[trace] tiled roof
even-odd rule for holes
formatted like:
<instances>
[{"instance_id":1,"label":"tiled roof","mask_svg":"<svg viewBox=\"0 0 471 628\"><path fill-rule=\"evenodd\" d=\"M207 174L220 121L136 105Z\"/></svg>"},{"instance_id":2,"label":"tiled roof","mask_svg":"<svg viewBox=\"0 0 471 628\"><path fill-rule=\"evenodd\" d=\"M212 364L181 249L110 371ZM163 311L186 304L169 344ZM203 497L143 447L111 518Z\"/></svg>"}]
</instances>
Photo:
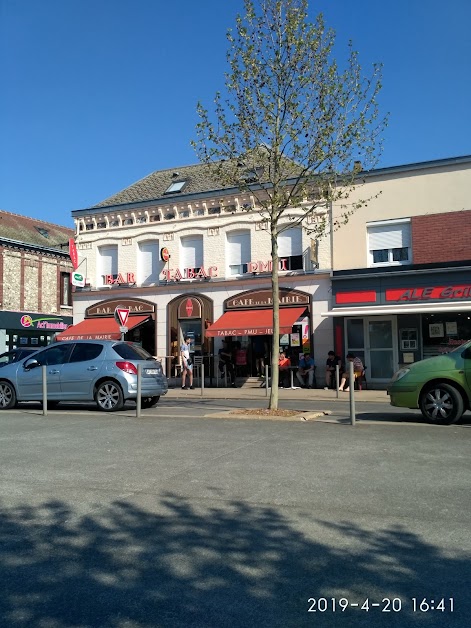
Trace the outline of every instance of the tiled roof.
<instances>
[{"instance_id":1,"label":"tiled roof","mask_svg":"<svg viewBox=\"0 0 471 628\"><path fill-rule=\"evenodd\" d=\"M56 248L61 249L60 245L67 245L69 238L74 237L74 230L69 228L28 217L0 210L0 238L4 238L21 242L27 244L49 248ZM67 246L63 250L68 250Z\"/></svg>"},{"instance_id":2,"label":"tiled roof","mask_svg":"<svg viewBox=\"0 0 471 628\"><path fill-rule=\"evenodd\" d=\"M184 195L223 189L222 184L217 182L206 165L202 164L193 165L157 171L147 176L121 191L115 194L94 206L95 208L165 198L174 199ZM171 184L180 181L187 181L181 192L170 194L164 194Z\"/></svg>"}]
</instances>

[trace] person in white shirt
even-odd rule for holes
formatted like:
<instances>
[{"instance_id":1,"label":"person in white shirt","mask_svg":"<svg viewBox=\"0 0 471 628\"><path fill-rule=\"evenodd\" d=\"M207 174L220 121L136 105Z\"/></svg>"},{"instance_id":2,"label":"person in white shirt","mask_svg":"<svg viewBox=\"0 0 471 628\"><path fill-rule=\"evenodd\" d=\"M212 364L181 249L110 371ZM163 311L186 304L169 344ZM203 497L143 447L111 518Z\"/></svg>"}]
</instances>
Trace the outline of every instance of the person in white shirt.
<instances>
[{"instance_id":1,"label":"person in white shirt","mask_svg":"<svg viewBox=\"0 0 471 628\"><path fill-rule=\"evenodd\" d=\"M193 383L193 365L191 361L190 353L191 345L191 338L187 336L184 341L180 348L181 355L182 373L182 390L187 390L186 381L187 374L188 372L189 384L190 384L189 388L194 390Z\"/></svg>"}]
</instances>

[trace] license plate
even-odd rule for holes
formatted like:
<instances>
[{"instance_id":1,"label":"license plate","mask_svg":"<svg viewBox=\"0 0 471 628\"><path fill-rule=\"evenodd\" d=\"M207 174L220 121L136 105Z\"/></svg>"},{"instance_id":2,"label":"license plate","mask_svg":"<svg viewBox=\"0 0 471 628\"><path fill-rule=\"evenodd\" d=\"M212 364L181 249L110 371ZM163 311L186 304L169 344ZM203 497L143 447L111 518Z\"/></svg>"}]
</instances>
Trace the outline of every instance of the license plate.
<instances>
[{"instance_id":1,"label":"license plate","mask_svg":"<svg viewBox=\"0 0 471 628\"><path fill-rule=\"evenodd\" d=\"M159 371L158 369L147 369L145 370L146 374L151 375L156 375L160 372Z\"/></svg>"}]
</instances>

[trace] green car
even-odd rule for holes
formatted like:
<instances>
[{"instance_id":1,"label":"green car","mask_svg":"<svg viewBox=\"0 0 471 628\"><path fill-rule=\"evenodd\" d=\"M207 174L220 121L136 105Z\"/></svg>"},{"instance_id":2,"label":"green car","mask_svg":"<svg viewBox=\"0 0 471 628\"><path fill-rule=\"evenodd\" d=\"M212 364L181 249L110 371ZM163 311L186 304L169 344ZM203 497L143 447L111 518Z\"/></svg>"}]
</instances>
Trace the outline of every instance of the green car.
<instances>
[{"instance_id":1,"label":"green car","mask_svg":"<svg viewBox=\"0 0 471 628\"><path fill-rule=\"evenodd\" d=\"M419 407L427 422L435 424L452 424L458 422L465 411L471 408L471 341L458 347L449 353L420 361L403 368L395 373L388 387L391 405L415 409Z\"/></svg>"}]
</instances>

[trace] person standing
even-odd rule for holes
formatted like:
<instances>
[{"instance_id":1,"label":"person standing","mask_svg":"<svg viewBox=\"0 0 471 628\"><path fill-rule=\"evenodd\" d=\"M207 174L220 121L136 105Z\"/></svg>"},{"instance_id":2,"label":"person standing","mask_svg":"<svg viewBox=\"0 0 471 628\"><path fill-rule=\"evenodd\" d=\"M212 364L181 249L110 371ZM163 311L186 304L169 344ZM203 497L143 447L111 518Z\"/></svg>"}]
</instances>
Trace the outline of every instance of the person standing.
<instances>
[{"instance_id":1,"label":"person standing","mask_svg":"<svg viewBox=\"0 0 471 628\"><path fill-rule=\"evenodd\" d=\"M335 355L334 351L328 351L328 357L326 363L326 384L325 391L331 388L335 388L335 380L336 366L339 365L339 370L341 367L341 361L339 357Z\"/></svg>"},{"instance_id":2,"label":"person standing","mask_svg":"<svg viewBox=\"0 0 471 628\"><path fill-rule=\"evenodd\" d=\"M227 341L224 339L222 348L218 351L219 361L219 368L221 377L224 377L224 373L225 371L230 380L231 387L236 387L235 380L235 371L232 359L232 353Z\"/></svg>"},{"instance_id":3,"label":"person standing","mask_svg":"<svg viewBox=\"0 0 471 628\"><path fill-rule=\"evenodd\" d=\"M193 390L193 366L190 355L191 343L191 338L188 336L186 336L183 343L180 348L181 357L182 373L182 390L187 390L186 381L187 375L188 373L189 384L190 384L189 388Z\"/></svg>"}]
</instances>

